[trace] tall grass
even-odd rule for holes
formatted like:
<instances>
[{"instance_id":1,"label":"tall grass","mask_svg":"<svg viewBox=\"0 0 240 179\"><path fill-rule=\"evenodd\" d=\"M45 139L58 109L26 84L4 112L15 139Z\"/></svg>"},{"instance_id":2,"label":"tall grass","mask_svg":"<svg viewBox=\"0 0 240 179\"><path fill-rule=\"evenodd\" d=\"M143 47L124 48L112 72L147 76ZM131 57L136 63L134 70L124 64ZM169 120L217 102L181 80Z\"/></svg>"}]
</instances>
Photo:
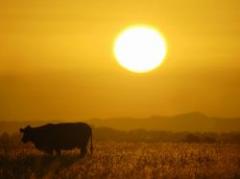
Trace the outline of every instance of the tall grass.
<instances>
[{"instance_id":1,"label":"tall grass","mask_svg":"<svg viewBox=\"0 0 240 179\"><path fill-rule=\"evenodd\" d=\"M5 146L0 148L0 178L25 178L78 178L117 178L121 179L128 178L137 178L141 179L146 178L213 178L240 178L240 146L236 144L220 144L216 143L210 144L167 143L143 143L139 142L135 143L127 142L112 142L95 142L93 155L88 154L85 158L81 159L78 150L67 151L61 156L48 156L37 150L31 145L25 145L21 144Z\"/></svg>"}]
</instances>

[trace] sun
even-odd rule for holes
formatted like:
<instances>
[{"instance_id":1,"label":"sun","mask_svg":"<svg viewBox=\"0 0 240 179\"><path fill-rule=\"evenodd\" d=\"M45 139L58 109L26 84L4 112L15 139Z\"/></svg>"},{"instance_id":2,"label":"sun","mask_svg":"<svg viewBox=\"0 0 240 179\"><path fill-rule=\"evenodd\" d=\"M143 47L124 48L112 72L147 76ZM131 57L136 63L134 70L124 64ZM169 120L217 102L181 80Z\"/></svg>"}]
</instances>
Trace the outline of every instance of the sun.
<instances>
[{"instance_id":1,"label":"sun","mask_svg":"<svg viewBox=\"0 0 240 179\"><path fill-rule=\"evenodd\" d=\"M138 25L136 26L131 26L127 28L122 32L119 35L116 39L114 46L114 54L119 64L123 67L130 71L138 73L143 73L148 72L158 67L163 61L165 57L167 52L165 39L163 37L156 29L150 26L142 25Z\"/></svg>"}]
</instances>

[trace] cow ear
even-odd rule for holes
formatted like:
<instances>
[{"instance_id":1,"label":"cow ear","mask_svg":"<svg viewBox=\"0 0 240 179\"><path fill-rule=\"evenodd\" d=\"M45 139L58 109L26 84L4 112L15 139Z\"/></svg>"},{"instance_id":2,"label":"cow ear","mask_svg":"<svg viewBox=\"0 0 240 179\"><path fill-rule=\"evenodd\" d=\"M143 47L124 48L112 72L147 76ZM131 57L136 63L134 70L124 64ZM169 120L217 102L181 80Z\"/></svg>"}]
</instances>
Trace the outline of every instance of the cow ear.
<instances>
[{"instance_id":1,"label":"cow ear","mask_svg":"<svg viewBox=\"0 0 240 179\"><path fill-rule=\"evenodd\" d=\"M24 129L22 128L20 128L20 132L23 133L24 131Z\"/></svg>"}]
</instances>

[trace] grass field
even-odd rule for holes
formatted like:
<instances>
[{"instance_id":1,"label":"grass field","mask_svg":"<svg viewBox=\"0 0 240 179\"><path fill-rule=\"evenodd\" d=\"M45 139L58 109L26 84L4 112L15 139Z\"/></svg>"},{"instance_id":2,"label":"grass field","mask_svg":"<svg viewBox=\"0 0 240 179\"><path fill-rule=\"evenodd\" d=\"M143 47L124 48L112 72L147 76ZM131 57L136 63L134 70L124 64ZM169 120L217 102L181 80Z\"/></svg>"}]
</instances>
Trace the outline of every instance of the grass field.
<instances>
[{"instance_id":1,"label":"grass field","mask_svg":"<svg viewBox=\"0 0 240 179\"><path fill-rule=\"evenodd\" d=\"M235 144L198 144L176 143L135 143L113 142L95 142L93 156L89 155L82 159L79 156L79 150L65 151L62 156L49 156L40 152L30 145L24 145L20 144L13 147L0 149L0 179L15 178L84 178L120 178L118 179L131 178L203 178L240 178L240 146Z\"/></svg>"}]
</instances>

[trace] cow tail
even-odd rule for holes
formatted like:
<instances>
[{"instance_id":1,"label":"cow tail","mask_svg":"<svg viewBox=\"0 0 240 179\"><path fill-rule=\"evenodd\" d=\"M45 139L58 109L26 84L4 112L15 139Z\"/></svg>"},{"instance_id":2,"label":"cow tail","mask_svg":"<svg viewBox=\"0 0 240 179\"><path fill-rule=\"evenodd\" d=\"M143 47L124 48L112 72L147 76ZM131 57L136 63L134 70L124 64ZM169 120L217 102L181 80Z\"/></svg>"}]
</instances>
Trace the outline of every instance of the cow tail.
<instances>
[{"instance_id":1,"label":"cow tail","mask_svg":"<svg viewBox=\"0 0 240 179\"><path fill-rule=\"evenodd\" d=\"M92 129L91 131L91 139L90 150L92 155L93 153L93 146L92 137L93 139L92 134Z\"/></svg>"}]
</instances>

